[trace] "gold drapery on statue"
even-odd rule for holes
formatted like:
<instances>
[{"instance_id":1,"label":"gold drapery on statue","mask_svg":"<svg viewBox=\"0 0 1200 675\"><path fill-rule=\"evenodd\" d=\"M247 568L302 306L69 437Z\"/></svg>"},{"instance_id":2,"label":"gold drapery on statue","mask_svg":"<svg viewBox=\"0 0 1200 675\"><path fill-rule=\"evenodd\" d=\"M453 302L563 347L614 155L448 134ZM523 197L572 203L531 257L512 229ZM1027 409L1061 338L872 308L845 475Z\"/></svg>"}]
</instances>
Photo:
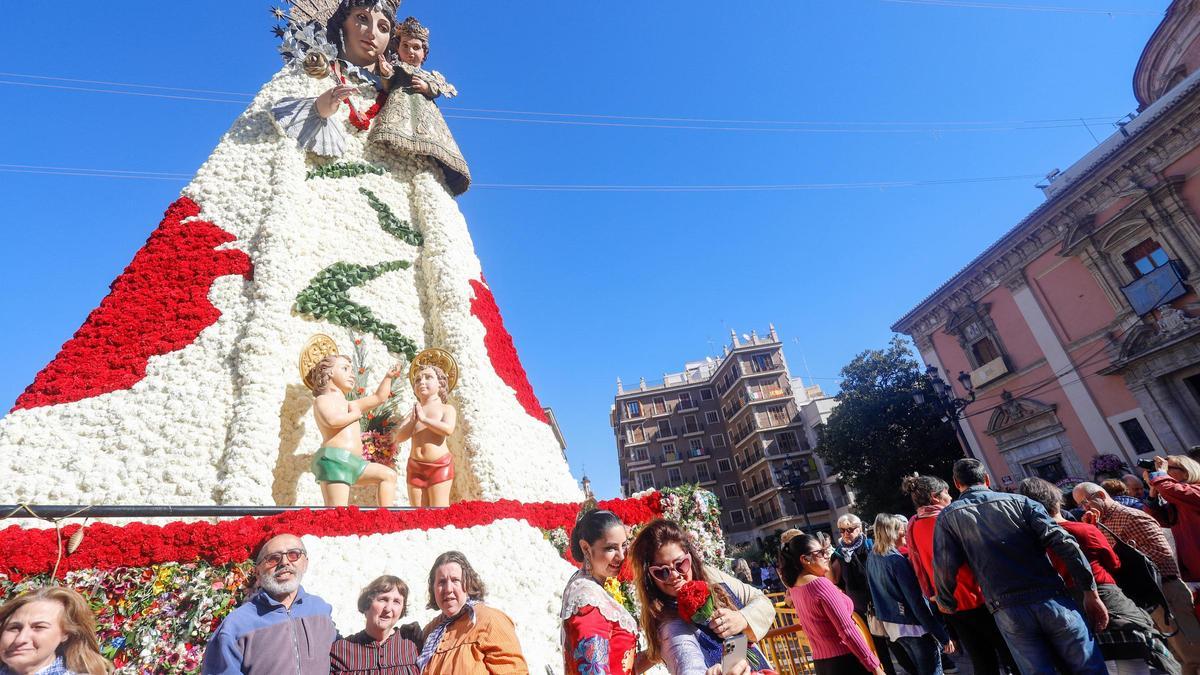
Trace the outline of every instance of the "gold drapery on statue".
<instances>
[{"instance_id":1,"label":"gold drapery on statue","mask_svg":"<svg viewBox=\"0 0 1200 675\"><path fill-rule=\"evenodd\" d=\"M435 160L442 169L448 186L453 195L457 196L467 191L471 180L468 166L437 105L423 95L410 92L407 88L393 87L382 109L372 125L370 141L383 147L394 153L427 156Z\"/></svg>"}]
</instances>

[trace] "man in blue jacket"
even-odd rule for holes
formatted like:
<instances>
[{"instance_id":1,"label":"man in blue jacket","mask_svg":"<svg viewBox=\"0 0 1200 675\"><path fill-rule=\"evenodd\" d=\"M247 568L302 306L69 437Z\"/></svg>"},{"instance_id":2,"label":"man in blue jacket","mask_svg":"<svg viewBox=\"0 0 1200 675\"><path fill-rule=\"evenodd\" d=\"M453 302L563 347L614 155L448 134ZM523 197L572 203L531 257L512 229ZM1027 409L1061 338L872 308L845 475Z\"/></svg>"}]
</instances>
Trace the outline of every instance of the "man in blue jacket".
<instances>
[{"instance_id":1,"label":"man in blue jacket","mask_svg":"<svg viewBox=\"0 0 1200 675\"><path fill-rule=\"evenodd\" d=\"M227 615L207 645L201 671L203 675L263 674L327 675L330 671L330 648L337 635L330 605L320 598L306 593L300 584L308 563L307 554L301 540L294 535L284 534L269 539L257 552L255 569L259 588L241 605Z\"/></svg>"},{"instance_id":2,"label":"man in blue jacket","mask_svg":"<svg viewBox=\"0 0 1200 675\"><path fill-rule=\"evenodd\" d=\"M1103 630L1108 622L1108 613L1099 597L1090 567L1074 539L1046 513L1043 507L1025 496L991 491L989 478L981 461L963 458L955 463L952 477L962 495L939 514L934 537L934 576L938 604L947 612L955 611L956 572L964 562L970 565L999 628L1023 674L1056 673L1056 660L1070 672L1103 675L1107 672L1097 644L1046 554L1049 549L1064 562L1078 588L1085 589L1084 608L1096 629Z\"/></svg>"}]
</instances>

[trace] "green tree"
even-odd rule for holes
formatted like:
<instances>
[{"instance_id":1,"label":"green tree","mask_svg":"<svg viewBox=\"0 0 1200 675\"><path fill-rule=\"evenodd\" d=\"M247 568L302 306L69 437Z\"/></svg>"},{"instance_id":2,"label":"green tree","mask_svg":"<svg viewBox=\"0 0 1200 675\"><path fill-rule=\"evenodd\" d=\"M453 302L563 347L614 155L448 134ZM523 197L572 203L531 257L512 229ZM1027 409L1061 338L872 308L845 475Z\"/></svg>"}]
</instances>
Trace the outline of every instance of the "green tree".
<instances>
[{"instance_id":1,"label":"green tree","mask_svg":"<svg viewBox=\"0 0 1200 675\"><path fill-rule=\"evenodd\" d=\"M902 479L914 472L939 476L949 482L953 462L963 455L953 427L942 421L942 412L928 403L918 405L912 395L915 390L925 390L927 402L934 396L909 346L895 335L885 349L863 351L840 371L843 378L837 406L821 430L817 452L831 470L840 474L841 481L855 493L855 511L867 522L880 512L912 514L912 502L900 489Z\"/></svg>"}]
</instances>

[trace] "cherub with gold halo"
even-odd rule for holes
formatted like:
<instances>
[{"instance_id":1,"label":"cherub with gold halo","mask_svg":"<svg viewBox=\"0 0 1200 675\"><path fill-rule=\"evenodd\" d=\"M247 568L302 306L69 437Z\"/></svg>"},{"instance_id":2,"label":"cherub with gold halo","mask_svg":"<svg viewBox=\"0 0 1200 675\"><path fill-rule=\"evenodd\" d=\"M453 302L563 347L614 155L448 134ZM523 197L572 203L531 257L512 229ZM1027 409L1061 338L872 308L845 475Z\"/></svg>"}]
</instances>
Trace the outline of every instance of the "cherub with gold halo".
<instances>
[{"instance_id":1,"label":"cherub with gold halo","mask_svg":"<svg viewBox=\"0 0 1200 675\"><path fill-rule=\"evenodd\" d=\"M449 353L439 349L426 349L413 360L409 370L409 379L417 399L412 410L398 425L392 438L397 445L411 438L412 447L407 466L407 478L410 506L448 506L454 477L453 458L446 444L446 438L455 432L457 417L456 408L448 402L448 397L457 380L457 365Z\"/></svg>"},{"instance_id":2,"label":"cherub with gold halo","mask_svg":"<svg viewBox=\"0 0 1200 675\"><path fill-rule=\"evenodd\" d=\"M338 353L336 345L327 335L317 335L310 339L301 356L301 371L306 385L314 395L313 414L324 441L312 461L312 470L320 486L325 506L348 506L350 486L378 484L378 506L387 507L394 505L398 477L395 470L382 464L366 461L362 456L362 436L359 421L364 415L390 398L393 380L403 371L398 363L389 370L374 393L352 400L346 398L355 385L353 367L348 357Z\"/></svg>"}]
</instances>

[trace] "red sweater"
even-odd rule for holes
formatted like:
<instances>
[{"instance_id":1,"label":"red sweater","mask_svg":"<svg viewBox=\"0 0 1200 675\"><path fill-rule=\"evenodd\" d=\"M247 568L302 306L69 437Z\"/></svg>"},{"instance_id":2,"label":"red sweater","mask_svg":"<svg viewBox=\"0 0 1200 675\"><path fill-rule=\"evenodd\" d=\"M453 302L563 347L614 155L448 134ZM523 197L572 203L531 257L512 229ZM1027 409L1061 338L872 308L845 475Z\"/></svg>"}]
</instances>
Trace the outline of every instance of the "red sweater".
<instances>
[{"instance_id":1,"label":"red sweater","mask_svg":"<svg viewBox=\"0 0 1200 675\"><path fill-rule=\"evenodd\" d=\"M1103 533L1093 525L1082 522L1063 521L1059 523L1066 531L1076 539L1085 557L1089 561L1096 584L1117 584L1111 573L1120 567L1119 559ZM1074 583L1065 564L1051 551L1049 555L1055 568L1067 583L1068 587L1073 587Z\"/></svg>"},{"instance_id":2,"label":"red sweater","mask_svg":"<svg viewBox=\"0 0 1200 675\"><path fill-rule=\"evenodd\" d=\"M1200 485L1180 482L1166 475L1157 472L1150 477L1150 483L1164 499L1176 506L1178 515L1176 524L1171 528L1174 535L1181 577L1184 581L1195 582L1200 580Z\"/></svg>"},{"instance_id":3,"label":"red sweater","mask_svg":"<svg viewBox=\"0 0 1200 675\"><path fill-rule=\"evenodd\" d=\"M910 521L908 532L909 557L924 595L931 598L937 595L933 582L934 535L937 517L933 516L926 517L914 516ZM954 596L957 604L956 611L960 612L978 608L984 604L983 594L969 565L963 564L957 572Z\"/></svg>"}]
</instances>

